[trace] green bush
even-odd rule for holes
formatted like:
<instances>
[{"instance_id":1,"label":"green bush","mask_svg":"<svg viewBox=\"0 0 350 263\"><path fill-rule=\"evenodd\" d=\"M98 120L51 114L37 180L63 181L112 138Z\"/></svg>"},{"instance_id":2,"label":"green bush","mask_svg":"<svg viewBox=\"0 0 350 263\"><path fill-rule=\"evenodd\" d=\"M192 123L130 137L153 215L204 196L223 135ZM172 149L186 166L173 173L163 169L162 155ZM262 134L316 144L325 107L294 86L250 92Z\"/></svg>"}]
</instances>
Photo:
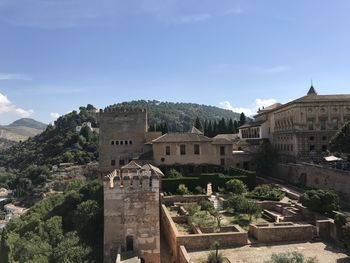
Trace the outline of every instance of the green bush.
<instances>
[{"instance_id":1,"label":"green bush","mask_svg":"<svg viewBox=\"0 0 350 263\"><path fill-rule=\"evenodd\" d=\"M337 213L335 216L334 221L337 226L340 227L344 226L344 225L350 221L350 213Z\"/></svg>"},{"instance_id":2,"label":"green bush","mask_svg":"<svg viewBox=\"0 0 350 263\"><path fill-rule=\"evenodd\" d=\"M185 186L187 185L181 184L178 186L177 193L181 195L185 195L190 193L187 187Z\"/></svg>"},{"instance_id":3,"label":"green bush","mask_svg":"<svg viewBox=\"0 0 350 263\"><path fill-rule=\"evenodd\" d=\"M167 172L167 177L170 178L180 178L184 176L180 173L180 172L175 169L170 169L168 173Z\"/></svg>"},{"instance_id":4,"label":"green bush","mask_svg":"<svg viewBox=\"0 0 350 263\"><path fill-rule=\"evenodd\" d=\"M322 213L330 213L333 211L339 210L340 209L339 198L337 194L333 191L325 190L308 190L301 196L300 197L300 202L305 206L309 208L314 211Z\"/></svg>"},{"instance_id":5,"label":"green bush","mask_svg":"<svg viewBox=\"0 0 350 263\"><path fill-rule=\"evenodd\" d=\"M247 192L247 188L245 184L240 180L236 179L232 179L228 181L227 181L225 185L226 187L226 191L235 194L240 195Z\"/></svg>"},{"instance_id":6,"label":"green bush","mask_svg":"<svg viewBox=\"0 0 350 263\"><path fill-rule=\"evenodd\" d=\"M264 200L279 201L285 196L284 192L279 189L279 188L272 185L268 185L264 184L266 185L260 185L256 187L255 187L253 191L247 194L247 197L254 199L260 200Z\"/></svg>"},{"instance_id":7,"label":"green bush","mask_svg":"<svg viewBox=\"0 0 350 263\"><path fill-rule=\"evenodd\" d=\"M285 253L273 254L271 257L271 259L267 261L264 262L267 263L315 263L320 262L315 258L305 258L301 253L295 252L289 253L291 252L287 252Z\"/></svg>"}]
</instances>

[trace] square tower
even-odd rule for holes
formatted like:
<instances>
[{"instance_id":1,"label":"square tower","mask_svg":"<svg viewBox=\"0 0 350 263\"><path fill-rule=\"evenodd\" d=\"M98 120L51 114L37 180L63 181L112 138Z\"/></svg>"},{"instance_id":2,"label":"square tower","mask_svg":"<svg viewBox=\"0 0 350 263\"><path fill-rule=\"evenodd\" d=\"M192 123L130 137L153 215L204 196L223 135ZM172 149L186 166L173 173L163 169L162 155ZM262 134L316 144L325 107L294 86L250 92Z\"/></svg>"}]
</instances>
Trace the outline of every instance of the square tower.
<instances>
[{"instance_id":1,"label":"square tower","mask_svg":"<svg viewBox=\"0 0 350 263\"><path fill-rule=\"evenodd\" d=\"M120 256L137 257L144 263L160 263L160 248L159 193L160 178L164 175L158 168L148 164L141 167L133 161L119 169L115 170L104 177L104 262L109 263L116 262L116 258Z\"/></svg>"},{"instance_id":2,"label":"square tower","mask_svg":"<svg viewBox=\"0 0 350 263\"><path fill-rule=\"evenodd\" d=\"M144 153L144 149L146 140L146 135L148 127L147 122L147 113L146 109L135 109L113 108L108 108L100 111L99 122L100 126L99 137L99 170L101 174L105 174L115 169L118 169Z\"/></svg>"}]
</instances>

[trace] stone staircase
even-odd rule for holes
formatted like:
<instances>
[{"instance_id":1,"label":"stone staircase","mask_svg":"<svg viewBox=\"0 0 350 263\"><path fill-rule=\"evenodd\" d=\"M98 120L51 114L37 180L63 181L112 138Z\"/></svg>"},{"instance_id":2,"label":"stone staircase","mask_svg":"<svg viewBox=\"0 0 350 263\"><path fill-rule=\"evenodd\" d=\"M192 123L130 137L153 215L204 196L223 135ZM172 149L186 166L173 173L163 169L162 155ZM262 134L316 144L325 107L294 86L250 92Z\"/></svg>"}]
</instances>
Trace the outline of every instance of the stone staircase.
<instances>
[{"instance_id":1,"label":"stone staircase","mask_svg":"<svg viewBox=\"0 0 350 263\"><path fill-rule=\"evenodd\" d=\"M215 209L219 211L223 210L222 202L219 199L216 195L211 195L210 200L211 202L212 200Z\"/></svg>"}]
</instances>

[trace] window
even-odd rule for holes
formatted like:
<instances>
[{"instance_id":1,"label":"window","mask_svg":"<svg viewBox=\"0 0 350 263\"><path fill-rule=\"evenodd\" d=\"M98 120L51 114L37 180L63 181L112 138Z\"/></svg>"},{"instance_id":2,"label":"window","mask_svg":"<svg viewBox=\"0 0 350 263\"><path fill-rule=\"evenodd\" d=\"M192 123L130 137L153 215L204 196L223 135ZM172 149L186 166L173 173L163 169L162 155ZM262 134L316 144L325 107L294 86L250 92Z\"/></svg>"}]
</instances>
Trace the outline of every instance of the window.
<instances>
[{"instance_id":1,"label":"window","mask_svg":"<svg viewBox=\"0 0 350 263\"><path fill-rule=\"evenodd\" d=\"M128 145L128 141L126 139L125 141L125 145Z\"/></svg>"},{"instance_id":2,"label":"window","mask_svg":"<svg viewBox=\"0 0 350 263\"><path fill-rule=\"evenodd\" d=\"M116 165L116 161L115 160L111 160L111 166L115 166Z\"/></svg>"},{"instance_id":3,"label":"window","mask_svg":"<svg viewBox=\"0 0 350 263\"><path fill-rule=\"evenodd\" d=\"M121 159L120 161L119 159L119 165L121 166L125 165L125 160Z\"/></svg>"},{"instance_id":4,"label":"window","mask_svg":"<svg viewBox=\"0 0 350 263\"><path fill-rule=\"evenodd\" d=\"M133 141L132 143L132 140L129 140L129 144L132 145Z\"/></svg>"},{"instance_id":5,"label":"window","mask_svg":"<svg viewBox=\"0 0 350 263\"><path fill-rule=\"evenodd\" d=\"M180 153L181 155L185 155L186 153L186 145L180 145Z\"/></svg>"},{"instance_id":6,"label":"window","mask_svg":"<svg viewBox=\"0 0 350 263\"><path fill-rule=\"evenodd\" d=\"M194 153L195 155L199 155L200 153L200 149L199 144L195 144L194 147Z\"/></svg>"},{"instance_id":7,"label":"window","mask_svg":"<svg viewBox=\"0 0 350 263\"><path fill-rule=\"evenodd\" d=\"M310 130L314 130L314 121L311 119L309 119L308 122L308 129Z\"/></svg>"},{"instance_id":8,"label":"window","mask_svg":"<svg viewBox=\"0 0 350 263\"><path fill-rule=\"evenodd\" d=\"M223 167L225 164L225 159L223 158L220 159L220 163Z\"/></svg>"},{"instance_id":9,"label":"window","mask_svg":"<svg viewBox=\"0 0 350 263\"><path fill-rule=\"evenodd\" d=\"M321 120L320 121L320 129L322 130L326 130L326 121L327 120L323 119Z\"/></svg>"},{"instance_id":10,"label":"window","mask_svg":"<svg viewBox=\"0 0 350 263\"><path fill-rule=\"evenodd\" d=\"M314 140L314 136L310 136L309 140L312 141Z\"/></svg>"},{"instance_id":11,"label":"window","mask_svg":"<svg viewBox=\"0 0 350 263\"><path fill-rule=\"evenodd\" d=\"M328 137L324 136L322 138L323 141L327 140L327 138Z\"/></svg>"},{"instance_id":12,"label":"window","mask_svg":"<svg viewBox=\"0 0 350 263\"><path fill-rule=\"evenodd\" d=\"M111 145L114 145L114 141L111 141Z\"/></svg>"},{"instance_id":13,"label":"window","mask_svg":"<svg viewBox=\"0 0 350 263\"><path fill-rule=\"evenodd\" d=\"M327 150L327 145L322 145L322 152L326 152Z\"/></svg>"},{"instance_id":14,"label":"window","mask_svg":"<svg viewBox=\"0 0 350 263\"><path fill-rule=\"evenodd\" d=\"M166 146L165 149L165 153L166 155L170 155L170 146Z\"/></svg>"},{"instance_id":15,"label":"window","mask_svg":"<svg viewBox=\"0 0 350 263\"><path fill-rule=\"evenodd\" d=\"M293 152L293 145L289 145L291 146L291 152Z\"/></svg>"},{"instance_id":16,"label":"window","mask_svg":"<svg viewBox=\"0 0 350 263\"><path fill-rule=\"evenodd\" d=\"M225 155L225 146L220 146L220 155Z\"/></svg>"},{"instance_id":17,"label":"window","mask_svg":"<svg viewBox=\"0 0 350 263\"><path fill-rule=\"evenodd\" d=\"M118 145L119 145L119 141L115 141L115 144Z\"/></svg>"},{"instance_id":18,"label":"window","mask_svg":"<svg viewBox=\"0 0 350 263\"><path fill-rule=\"evenodd\" d=\"M120 145L123 145L123 141L120 141Z\"/></svg>"},{"instance_id":19,"label":"window","mask_svg":"<svg viewBox=\"0 0 350 263\"><path fill-rule=\"evenodd\" d=\"M315 150L315 146L314 145L310 145L309 148L310 151L314 151Z\"/></svg>"},{"instance_id":20,"label":"window","mask_svg":"<svg viewBox=\"0 0 350 263\"><path fill-rule=\"evenodd\" d=\"M332 128L335 130L339 129L338 128L338 119L337 118L333 118L332 121Z\"/></svg>"}]
</instances>

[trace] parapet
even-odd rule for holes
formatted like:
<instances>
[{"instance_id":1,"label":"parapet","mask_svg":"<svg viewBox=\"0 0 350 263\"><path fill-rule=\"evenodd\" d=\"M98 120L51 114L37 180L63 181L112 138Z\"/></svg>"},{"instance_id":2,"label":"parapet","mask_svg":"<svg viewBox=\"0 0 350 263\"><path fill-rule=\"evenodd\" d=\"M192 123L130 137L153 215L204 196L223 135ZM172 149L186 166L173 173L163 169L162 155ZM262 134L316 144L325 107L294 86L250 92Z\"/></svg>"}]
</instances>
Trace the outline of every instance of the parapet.
<instances>
[{"instance_id":1,"label":"parapet","mask_svg":"<svg viewBox=\"0 0 350 263\"><path fill-rule=\"evenodd\" d=\"M142 112L146 113L148 111L144 108L135 108L117 107L108 107L103 110L104 109L100 109L100 114L117 113L135 113Z\"/></svg>"}]
</instances>

